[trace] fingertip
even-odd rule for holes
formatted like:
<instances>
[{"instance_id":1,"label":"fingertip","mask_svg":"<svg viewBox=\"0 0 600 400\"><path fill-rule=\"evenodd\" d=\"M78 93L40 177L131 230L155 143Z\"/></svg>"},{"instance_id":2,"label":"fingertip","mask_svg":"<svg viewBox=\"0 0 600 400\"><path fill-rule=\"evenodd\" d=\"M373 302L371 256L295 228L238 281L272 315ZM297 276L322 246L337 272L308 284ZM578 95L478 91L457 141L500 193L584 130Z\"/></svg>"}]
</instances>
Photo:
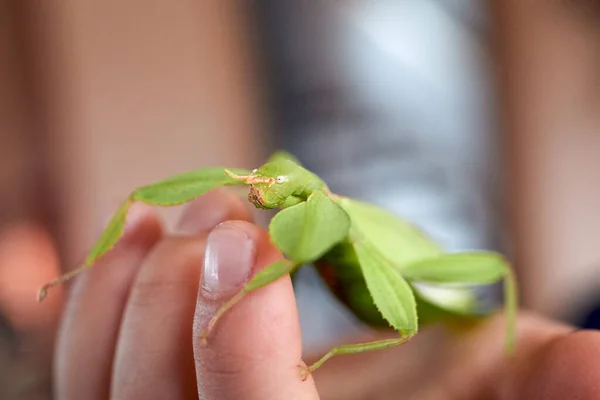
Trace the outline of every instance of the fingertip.
<instances>
[{"instance_id":1,"label":"fingertip","mask_svg":"<svg viewBox=\"0 0 600 400\"><path fill-rule=\"evenodd\" d=\"M198 296L194 325L194 348L198 388L204 399L235 399L239 398L258 399L317 398L314 382L310 376L304 381L297 366L302 363L301 334L294 293L289 276L285 276L266 286L248 294L224 314L203 344L203 333L212 316L235 294L229 292L227 297L208 296L200 290ZM252 276L270 264L282 258L281 253L274 247L265 231L253 224L243 221L229 221L215 229L237 230L253 240L256 253L252 267ZM212 250L207 247L207 255Z\"/></svg>"},{"instance_id":2,"label":"fingertip","mask_svg":"<svg viewBox=\"0 0 600 400\"><path fill-rule=\"evenodd\" d=\"M178 234L190 234L194 235L209 231L222 221L233 220L252 221L252 216L249 207L242 199L231 191L224 188L219 188L210 191L190 202L181 217L176 229Z\"/></svg>"},{"instance_id":3,"label":"fingertip","mask_svg":"<svg viewBox=\"0 0 600 400\"><path fill-rule=\"evenodd\" d=\"M126 218L123 236L117 243L116 247L121 243L142 242L150 238L152 238L153 243L159 235L163 235L163 222L156 210L154 206L140 202L134 202L129 208Z\"/></svg>"}]
</instances>

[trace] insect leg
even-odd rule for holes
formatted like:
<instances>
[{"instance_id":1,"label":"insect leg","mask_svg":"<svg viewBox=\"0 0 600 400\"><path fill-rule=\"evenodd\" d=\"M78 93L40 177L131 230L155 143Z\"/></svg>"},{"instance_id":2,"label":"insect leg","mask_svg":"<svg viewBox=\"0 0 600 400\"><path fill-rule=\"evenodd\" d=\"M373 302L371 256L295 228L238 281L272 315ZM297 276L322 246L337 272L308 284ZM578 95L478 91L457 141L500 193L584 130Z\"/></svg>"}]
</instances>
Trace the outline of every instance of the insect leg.
<instances>
[{"instance_id":1,"label":"insect leg","mask_svg":"<svg viewBox=\"0 0 600 400\"><path fill-rule=\"evenodd\" d=\"M232 298L219 309L211 319L201 335L201 341L206 345L207 338L214 328L219 319L230 309L241 300L249 293L276 281L282 277L291 273L301 265L288 260L280 260L269 265L260 271Z\"/></svg>"},{"instance_id":2,"label":"insect leg","mask_svg":"<svg viewBox=\"0 0 600 400\"><path fill-rule=\"evenodd\" d=\"M302 379L305 380L308 376L310 374L318 368L322 366L325 362L335 355L354 354L371 351L381 350L401 345L409 341L416 333L412 333L407 335L403 335L399 338L393 339L387 339L361 343L336 346L332 349L320 359L309 366L300 366Z\"/></svg>"},{"instance_id":3,"label":"insect leg","mask_svg":"<svg viewBox=\"0 0 600 400\"><path fill-rule=\"evenodd\" d=\"M516 330L518 306L518 291L516 279L513 272L510 268L507 268L504 279L505 314L506 322L506 337L507 335L505 350L507 353L512 354L516 344Z\"/></svg>"}]
</instances>

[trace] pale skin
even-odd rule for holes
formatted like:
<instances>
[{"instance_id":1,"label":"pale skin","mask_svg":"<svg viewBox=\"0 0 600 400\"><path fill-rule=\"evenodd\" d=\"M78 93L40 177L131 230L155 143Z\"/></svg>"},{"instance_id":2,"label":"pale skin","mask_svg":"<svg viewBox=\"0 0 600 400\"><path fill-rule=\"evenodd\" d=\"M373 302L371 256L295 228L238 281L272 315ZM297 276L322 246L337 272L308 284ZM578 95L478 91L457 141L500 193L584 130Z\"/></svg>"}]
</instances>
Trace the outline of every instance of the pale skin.
<instances>
[{"instance_id":1,"label":"pale skin","mask_svg":"<svg viewBox=\"0 0 600 400\"><path fill-rule=\"evenodd\" d=\"M136 222L128 228L125 238L108 257L67 287L57 287L45 305L42 315L51 315L43 323L49 336L62 311L53 369L56 399L156 398L185 399L193 398L212 399L394 399L398 397L424 399L596 399L600 394L596 379L600 372L600 336L597 332L583 331L524 312L520 313L518 338L514 359L508 359L503 355L504 336L502 315L497 316L461 335L451 335L442 328L426 328L406 346L332 359L305 381L298 380L296 366L301 360L300 330L292 285L287 277L247 296L225 315L211 337L211 347L201 345L200 332L218 307L236 292L225 294L216 300L207 299L201 286L207 237L225 226L250 238L258 250L252 266L253 274L282 255L267 239L266 233L252 223L245 203L222 189L200 197L189 206L180 223L177 234L166 234L152 209L144 207L135 209ZM17 262L32 273L21 277L18 285L0 278L0 294L18 286L9 298L3 295L1 305L12 322L23 330L45 331L41 323L33 323L41 314L28 314L23 307L36 309L31 293L44 279L57 273L58 268L49 239L37 232L7 235L0 262L0 273L11 271L10 266ZM376 336L393 338L394 332L384 332ZM306 360L315 360L320 355L307 355ZM432 336L438 339L431 348ZM215 229L216 224L229 221Z\"/></svg>"}]
</instances>

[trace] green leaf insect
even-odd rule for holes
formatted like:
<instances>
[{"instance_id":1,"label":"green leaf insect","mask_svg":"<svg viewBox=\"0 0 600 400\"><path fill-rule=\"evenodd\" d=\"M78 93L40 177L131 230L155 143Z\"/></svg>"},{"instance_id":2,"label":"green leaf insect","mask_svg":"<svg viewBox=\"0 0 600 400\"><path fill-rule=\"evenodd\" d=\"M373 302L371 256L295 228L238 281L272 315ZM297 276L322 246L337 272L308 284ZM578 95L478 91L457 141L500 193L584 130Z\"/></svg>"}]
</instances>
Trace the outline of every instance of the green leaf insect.
<instances>
[{"instance_id":1,"label":"green leaf insect","mask_svg":"<svg viewBox=\"0 0 600 400\"><path fill-rule=\"evenodd\" d=\"M181 174L134 190L119 208L90 252L83 265L40 288L37 300L42 301L50 288L68 280L92 265L115 246L122 236L129 207L136 201L159 206L174 206L188 202L213 189L224 186L249 186L248 200L257 208L278 210L268 226L271 240L286 258L273 263L259 272L215 314L201 336L206 343L221 316L248 294L270 284L287 275L294 275L300 266L310 264L315 267L335 297L363 322L374 328L392 328L400 334L395 338L335 347L311 366L300 367L303 379L334 355L357 353L383 349L404 344L418 333L419 326L435 322L452 322L485 318L492 310L481 311L472 290L474 286L488 285L503 282L506 325L506 349L509 354L514 350L518 302L516 282L509 264L501 254L486 251L447 253L434 241L414 226L393 213L372 204L334 194L318 176L305 168L290 154L280 151L275 153L260 167L251 171L239 169L209 168Z\"/></svg>"}]
</instances>

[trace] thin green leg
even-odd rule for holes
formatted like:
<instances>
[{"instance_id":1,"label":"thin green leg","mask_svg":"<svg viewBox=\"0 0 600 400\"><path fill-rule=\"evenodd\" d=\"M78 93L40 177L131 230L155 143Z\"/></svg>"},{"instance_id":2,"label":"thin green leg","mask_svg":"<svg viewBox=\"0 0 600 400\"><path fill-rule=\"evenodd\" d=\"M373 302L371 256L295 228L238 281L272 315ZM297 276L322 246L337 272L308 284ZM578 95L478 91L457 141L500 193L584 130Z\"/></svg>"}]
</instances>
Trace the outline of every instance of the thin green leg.
<instances>
[{"instance_id":1,"label":"thin green leg","mask_svg":"<svg viewBox=\"0 0 600 400\"><path fill-rule=\"evenodd\" d=\"M516 280L513 271L509 268L507 268L504 284L505 310L506 326L506 342L505 349L507 353L511 354L514 352L516 343L516 329L518 305L518 292Z\"/></svg>"},{"instance_id":2,"label":"thin green leg","mask_svg":"<svg viewBox=\"0 0 600 400\"><path fill-rule=\"evenodd\" d=\"M354 354L371 351L381 350L401 345L409 341L416 333L412 333L395 339L387 339L355 344L342 345L335 347L326 354L320 359L308 367L306 366L300 366L302 379L305 380L308 376L310 374L320 367L328 360L335 355Z\"/></svg>"},{"instance_id":3,"label":"thin green leg","mask_svg":"<svg viewBox=\"0 0 600 400\"><path fill-rule=\"evenodd\" d=\"M208 337L214 328L219 319L230 309L241 300L249 293L272 283L284 276L291 273L300 266L300 265L287 260L280 260L269 265L259 272L232 298L219 309L211 319L201 335L201 340L205 345Z\"/></svg>"}]
</instances>

